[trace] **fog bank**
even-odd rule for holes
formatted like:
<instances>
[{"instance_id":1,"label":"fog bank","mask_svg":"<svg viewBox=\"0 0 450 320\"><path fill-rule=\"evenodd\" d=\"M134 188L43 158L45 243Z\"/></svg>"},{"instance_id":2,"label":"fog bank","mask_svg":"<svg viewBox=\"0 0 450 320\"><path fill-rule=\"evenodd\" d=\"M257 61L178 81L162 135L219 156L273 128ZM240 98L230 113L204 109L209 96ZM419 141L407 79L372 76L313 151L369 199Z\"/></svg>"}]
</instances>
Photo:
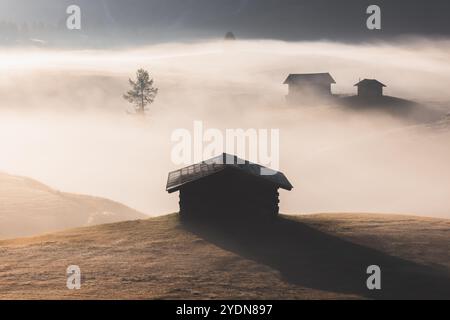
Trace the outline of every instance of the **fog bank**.
<instances>
[{"instance_id":1,"label":"fog bank","mask_svg":"<svg viewBox=\"0 0 450 320\"><path fill-rule=\"evenodd\" d=\"M77 51L21 49L1 50L0 55L0 171L32 177L61 190L107 197L153 215L177 211L177 195L169 195L164 191L168 172L179 167L171 161L171 133L178 128L193 129L193 120L201 120L207 128L280 129L280 167L295 187L292 192L281 192L281 211L289 213L327 212L385 212L450 217L450 131L448 127L408 121L382 112L349 111L335 105L287 106L284 99L288 89L281 84L289 73L330 72L336 81L333 91L338 94L355 94L354 84L361 78L375 78L388 85L386 94L420 102L428 108L449 112L450 90L450 42L419 40L410 43L353 45L325 42L290 43L273 41L254 41L225 43L221 41L189 44L172 43L125 50L95 51ZM127 81L140 66L150 71L160 92L147 119L137 119L127 114L127 103L121 96L127 89Z\"/></svg>"}]
</instances>

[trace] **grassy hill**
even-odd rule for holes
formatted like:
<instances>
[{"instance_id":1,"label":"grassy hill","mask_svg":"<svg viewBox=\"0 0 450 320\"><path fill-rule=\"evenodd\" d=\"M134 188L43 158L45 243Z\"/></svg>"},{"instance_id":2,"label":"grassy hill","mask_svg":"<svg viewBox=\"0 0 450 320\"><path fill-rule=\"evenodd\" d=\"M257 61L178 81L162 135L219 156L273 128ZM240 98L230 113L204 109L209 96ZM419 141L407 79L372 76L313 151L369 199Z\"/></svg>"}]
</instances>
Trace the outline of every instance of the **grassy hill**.
<instances>
[{"instance_id":1,"label":"grassy hill","mask_svg":"<svg viewBox=\"0 0 450 320\"><path fill-rule=\"evenodd\" d=\"M262 225L243 225L184 223L175 215L75 229L37 237L0 241L0 299L49 299L267 299L406 298L450 298L450 220L389 215L361 214L328 214L290 217L283 216L273 223ZM366 267L372 264L380 265L382 272L382 290L375 292L366 289ZM66 267L73 264L79 265L82 273L82 289L70 292L66 287Z\"/></svg>"},{"instance_id":2,"label":"grassy hill","mask_svg":"<svg viewBox=\"0 0 450 320\"><path fill-rule=\"evenodd\" d=\"M60 192L52 189L32 179L0 173L0 239L34 235L77 227L86 226L147 218L145 215L116 202L106 199Z\"/></svg>"}]
</instances>

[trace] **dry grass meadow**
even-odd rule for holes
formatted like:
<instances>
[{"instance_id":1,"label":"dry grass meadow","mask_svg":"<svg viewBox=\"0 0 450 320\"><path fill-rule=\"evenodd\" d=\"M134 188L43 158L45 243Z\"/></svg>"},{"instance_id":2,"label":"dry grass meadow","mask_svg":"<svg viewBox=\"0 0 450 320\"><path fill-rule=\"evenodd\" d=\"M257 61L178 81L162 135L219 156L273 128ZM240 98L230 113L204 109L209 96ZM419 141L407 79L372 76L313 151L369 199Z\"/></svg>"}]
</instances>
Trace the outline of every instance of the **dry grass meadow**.
<instances>
[{"instance_id":1,"label":"dry grass meadow","mask_svg":"<svg viewBox=\"0 0 450 320\"><path fill-rule=\"evenodd\" d=\"M0 299L346 299L449 298L450 268L450 220L392 215L360 214L326 214L303 216L283 216L269 225L250 228L241 226L227 228L184 223L175 214L156 218L88 227L35 237L0 241ZM365 268L370 264L379 264L382 270L382 291L370 293L365 286ZM82 289L73 291L66 289L66 267L74 264L80 266L82 274Z\"/></svg>"}]
</instances>

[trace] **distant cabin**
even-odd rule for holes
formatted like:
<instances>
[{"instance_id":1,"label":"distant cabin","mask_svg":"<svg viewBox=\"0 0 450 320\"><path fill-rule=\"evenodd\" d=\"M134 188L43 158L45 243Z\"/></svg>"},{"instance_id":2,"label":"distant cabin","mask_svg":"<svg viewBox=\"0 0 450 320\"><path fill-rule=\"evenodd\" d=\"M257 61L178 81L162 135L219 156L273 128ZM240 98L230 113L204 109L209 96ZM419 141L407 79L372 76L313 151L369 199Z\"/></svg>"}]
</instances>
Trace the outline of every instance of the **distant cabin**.
<instances>
[{"instance_id":1,"label":"distant cabin","mask_svg":"<svg viewBox=\"0 0 450 320\"><path fill-rule=\"evenodd\" d=\"M257 217L263 218L274 217L279 213L279 189L291 190L293 187L284 174L228 154L223 154L209 160L169 173L166 191L170 193L179 191L180 215L184 218L209 218L226 217L240 219L240 218Z\"/></svg>"},{"instance_id":2,"label":"distant cabin","mask_svg":"<svg viewBox=\"0 0 450 320\"><path fill-rule=\"evenodd\" d=\"M288 102L294 102L304 100L309 100L314 98L318 96L324 97L328 97L332 95L331 85L336 83L335 81L329 73L315 73L311 74L290 74L283 83L288 85L288 93L287 98Z\"/></svg>"},{"instance_id":3,"label":"distant cabin","mask_svg":"<svg viewBox=\"0 0 450 320\"><path fill-rule=\"evenodd\" d=\"M383 95L383 88L387 86L377 80L373 79L365 79L354 85L359 89L357 89L358 91L357 95L360 97L365 98L371 98L382 97Z\"/></svg>"}]
</instances>

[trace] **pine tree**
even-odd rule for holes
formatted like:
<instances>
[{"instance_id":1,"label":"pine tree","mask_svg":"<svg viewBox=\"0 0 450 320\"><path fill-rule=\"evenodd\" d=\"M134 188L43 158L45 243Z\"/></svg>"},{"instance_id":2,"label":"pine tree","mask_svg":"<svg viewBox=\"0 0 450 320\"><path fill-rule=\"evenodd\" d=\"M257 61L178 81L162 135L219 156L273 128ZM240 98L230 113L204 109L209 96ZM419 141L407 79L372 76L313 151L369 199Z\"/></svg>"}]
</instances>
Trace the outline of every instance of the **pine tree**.
<instances>
[{"instance_id":1,"label":"pine tree","mask_svg":"<svg viewBox=\"0 0 450 320\"><path fill-rule=\"evenodd\" d=\"M150 77L149 73L143 69L139 69L136 74L136 80L129 79L129 83L132 88L122 97L134 105L136 113L140 115L145 115L145 112L148 111L147 106L153 103L159 90L153 86L154 81Z\"/></svg>"}]
</instances>

